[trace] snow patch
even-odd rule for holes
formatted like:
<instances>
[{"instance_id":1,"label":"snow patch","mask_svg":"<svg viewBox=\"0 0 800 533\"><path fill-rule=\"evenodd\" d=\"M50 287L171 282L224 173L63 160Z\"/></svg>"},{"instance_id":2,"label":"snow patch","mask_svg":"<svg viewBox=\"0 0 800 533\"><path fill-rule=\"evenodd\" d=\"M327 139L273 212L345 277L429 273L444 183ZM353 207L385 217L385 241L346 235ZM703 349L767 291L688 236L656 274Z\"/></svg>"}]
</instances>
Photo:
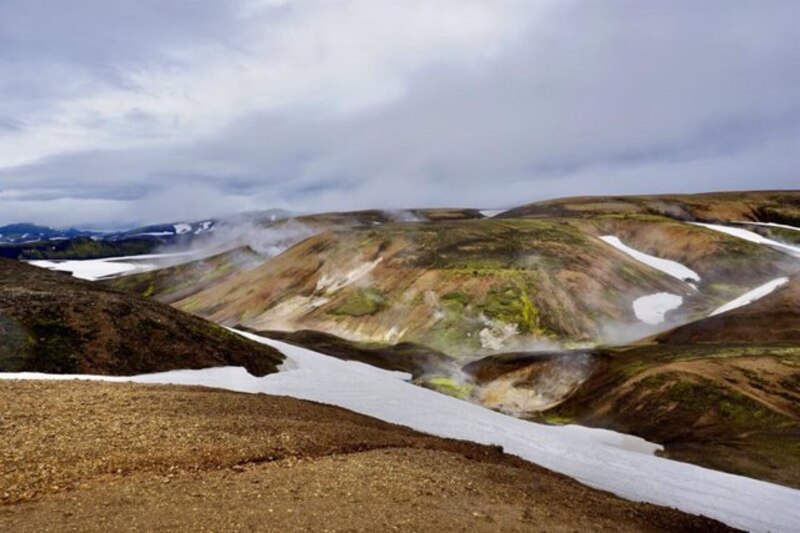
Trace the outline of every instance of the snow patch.
<instances>
[{"instance_id":1,"label":"snow patch","mask_svg":"<svg viewBox=\"0 0 800 533\"><path fill-rule=\"evenodd\" d=\"M174 224L173 226L177 235L184 234L190 232L192 228L193 227L189 224L179 223L181 224Z\"/></svg>"},{"instance_id":2,"label":"snow patch","mask_svg":"<svg viewBox=\"0 0 800 533\"><path fill-rule=\"evenodd\" d=\"M790 245L766 238L754 232L740 228L736 228L714 224L698 223L692 223L692 224L723 233L754 243L773 247L796 257L800 257L800 247Z\"/></svg>"},{"instance_id":3,"label":"snow patch","mask_svg":"<svg viewBox=\"0 0 800 533\"><path fill-rule=\"evenodd\" d=\"M745 306L758 300L766 296L789 281L789 277L783 277L771 281L764 284L725 304L713 311L709 316L714 316L720 314Z\"/></svg>"},{"instance_id":4,"label":"snow patch","mask_svg":"<svg viewBox=\"0 0 800 533\"><path fill-rule=\"evenodd\" d=\"M139 263L137 264L99 260L72 260L58 261L37 260L28 262L32 265L56 271L70 272L72 276L81 279L93 281L98 279L132 273L140 269L146 269L153 268L153 265Z\"/></svg>"},{"instance_id":5,"label":"snow patch","mask_svg":"<svg viewBox=\"0 0 800 533\"><path fill-rule=\"evenodd\" d=\"M617 236L602 236L600 239L622 252L628 255L638 261L673 277L685 282L700 282L701 279L699 274L680 263L675 261L664 259L641 252L624 244Z\"/></svg>"},{"instance_id":6,"label":"snow patch","mask_svg":"<svg viewBox=\"0 0 800 533\"><path fill-rule=\"evenodd\" d=\"M654 325L664 323L666 312L679 308L683 303L683 297L665 292L658 293L641 297L634 301L633 305L634 313L639 320L647 324Z\"/></svg>"},{"instance_id":7,"label":"snow patch","mask_svg":"<svg viewBox=\"0 0 800 533\"><path fill-rule=\"evenodd\" d=\"M84 260L36 260L28 261L30 265L57 271L69 272L74 277L91 281L117 276L127 275L159 268L159 264L148 262L155 260L185 255L193 255L190 253L178 253L174 254L151 254L134 256Z\"/></svg>"},{"instance_id":8,"label":"snow patch","mask_svg":"<svg viewBox=\"0 0 800 533\"><path fill-rule=\"evenodd\" d=\"M287 357L280 373L258 378L237 367L179 371L130 377L49 375L26 373L0 374L0 379L88 379L118 382L161 383L209 386L243 392L282 395L339 406L356 412L439 436L502 446L505 451L569 476L587 485L612 492L624 498L677 508L686 512L709 516L735 527L756 531L793 531L800 522L800 492L790 488L664 459L652 454L661 447L639 438L604 430L572 426L550 426L531 423L407 383L409 374L386 371L353 361L343 361L302 348L248 334L249 338L277 348Z\"/></svg>"},{"instance_id":9,"label":"snow patch","mask_svg":"<svg viewBox=\"0 0 800 533\"><path fill-rule=\"evenodd\" d=\"M757 222L749 221L736 221L735 224L752 225L768 227L772 227L786 229L796 231L800 231L800 228L793 226L784 224L774 223Z\"/></svg>"},{"instance_id":10,"label":"snow patch","mask_svg":"<svg viewBox=\"0 0 800 533\"><path fill-rule=\"evenodd\" d=\"M163 232L146 232L130 235L134 237L139 236L171 236L175 233L172 232L167 231Z\"/></svg>"},{"instance_id":11,"label":"snow patch","mask_svg":"<svg viewBox=\"0 0 800 533\"><path fill-rule=\"evenodd\" d=\"M486 210L482 210L478 211L485 217L488 218L492 218L499 214L504 212L504 210L500 209L490 209Z\"/></svg>"}]
</instances>

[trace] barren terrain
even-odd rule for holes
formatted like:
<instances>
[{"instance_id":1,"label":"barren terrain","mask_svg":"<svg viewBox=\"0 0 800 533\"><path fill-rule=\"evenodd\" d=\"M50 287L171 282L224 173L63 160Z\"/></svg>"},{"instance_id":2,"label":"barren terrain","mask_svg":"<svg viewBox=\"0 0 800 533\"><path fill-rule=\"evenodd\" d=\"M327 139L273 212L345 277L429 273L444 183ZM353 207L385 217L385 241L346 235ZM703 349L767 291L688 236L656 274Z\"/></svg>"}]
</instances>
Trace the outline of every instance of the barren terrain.
<instances>
[{"instance_id":1,"label":"barren terrain","mask_svg":"<svg viewBox=\"0 0 800 533\"><path fill-rule=\"evenodd\" d=\"M655 506L625 501L501 453L499 449L432 437L332 407L287 398L240 394L203 388L79 382L26 382L0 381L0 497L0 530L26 531L106 529L125 530L318 530L485 531L508 530L711 531L726 529L714 521Z\"/></svg>"}]
</instances>

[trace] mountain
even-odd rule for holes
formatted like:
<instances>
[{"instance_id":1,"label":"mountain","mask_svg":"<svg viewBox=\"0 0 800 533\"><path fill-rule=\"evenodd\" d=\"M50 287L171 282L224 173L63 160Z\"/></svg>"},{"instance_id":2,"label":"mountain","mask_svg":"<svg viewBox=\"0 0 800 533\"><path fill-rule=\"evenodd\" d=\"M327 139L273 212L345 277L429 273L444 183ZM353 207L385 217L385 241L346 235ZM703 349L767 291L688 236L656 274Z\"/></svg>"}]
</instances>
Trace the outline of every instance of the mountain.
<instances>
[{"instance_id":1,"label":"mountain","mask_svg":"<svg viewBox=\"0 0 800 533\"><path fill-rule=\"evenodd\" d=\"M62 260L81 260L151 254L168 247L173 250L184 250L194 247L213 247L218 241L230 239L244 227L255 228L267 228L288 217L289 213L283 210L273 209L238 214L207 220L150 225L122 231L94 232L73 229L61 230L26 224L16 224L0 228L0 257L28 260L55 259ZM220 238L216 238L215 231L225 234Z\"/></svg>"},{"instance_id":2,"label":"mountain","mask_svg":"<svg viewBox=\"0 0 800 533\"><path fill-rule=\"evenodd\" d=\"M800 232L788 223L798 193L771 192L572 199L533 204L489 218L474 210L328 213L276 220L256 227L243 223L252 235L292 235L273 255L240 246L185 264L103 281L106 285L151 297L226 326L239 325L340 358L411 373L415 383L515 415L553 423L573 422L631 433L663 444L669 457L796 486L800 478L794 460L798 424L796 356L798 248L790 236ZM301 224L303 232L286 231Z\"/></svg>"},{"instance_id":3,"label":"mountain","mask_svg":"<svg viewBox=\"0 0 800 533\"><path fill-rule=\"evenodd\" d=\"M48 227L25 223L0 226L0 244L19 244L47 240L53 240L68 239L78 237L85 237L96 235L96 232L80 230L72 228L66 229L56 229Z\"/></svg>"},{"instance_id":4,"label":"mountain","mask_svg":"<svg viewBox=\"0 0 800 533\"><path fill-rule=\"evenodd\" d=\"M147 298L120 292L15 261L0 259L0 372L41 372L127 375L181 369L231 365L243 366L254 374L261 375L275 371L283 356L275 350L242 338L216 325Z\"/></svg>"},{"instance_id":5,"label":"mountain","mask_svg":"<svg viewBox=\"0 0 800 533\"><path fill-rule=\"evenodd\" d=\"M725 233L663 217L639 216L548 219L482 219L350 226L315 234L261 265L229 275L195 284L180 271L160 271L114 280L111 284L151 295L176 307L227 325L241 324L256 329L314 329L358 341L420 343L451 354L466 356L496 351L527 350L539 343L579 344L628 340L701 317L760 284L797 271L795 259L777 248L750 242ZM604 240L611 236L646 255L671 261L697 278L687 280L624 252ZM665 293L678 304L661 310L659 297Z\"/></svg>"}]
</instances>

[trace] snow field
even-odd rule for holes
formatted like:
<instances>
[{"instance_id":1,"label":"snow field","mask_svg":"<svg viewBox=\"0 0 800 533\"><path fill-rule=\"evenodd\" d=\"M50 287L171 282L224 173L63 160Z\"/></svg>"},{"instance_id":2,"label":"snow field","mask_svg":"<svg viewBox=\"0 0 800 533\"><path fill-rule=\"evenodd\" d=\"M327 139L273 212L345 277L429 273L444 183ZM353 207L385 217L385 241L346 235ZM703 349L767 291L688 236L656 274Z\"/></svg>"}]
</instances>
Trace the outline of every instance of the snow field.
<instances>
[{"instance_id":1,"label":"snow field","mask_svg":"<svg viewBox=\"0 0 800 533\"><path fill-rule=\"evenodd\" d=\"M604 430L572 426L552 426L536 424L505 415L410 384L408 374L386 371L356 362L340 360L288 344L242 333L246 337L279 349L288 357L279 373L257 378L236 367L178 371L129 377L79 376L59 376L40 374L0 374L0 379L90 379L116 382L161 383L201 385L243 392L282 395L339 406L359 413L435 435L501 446L509 453L569 476L587 485L612 492L630 500L649 502L715 518L732 526L755 531L795 531L800 521L800 491L752 479L714 471L653 456L660 446L635 437Z\"/></svg>"}]
</instances>

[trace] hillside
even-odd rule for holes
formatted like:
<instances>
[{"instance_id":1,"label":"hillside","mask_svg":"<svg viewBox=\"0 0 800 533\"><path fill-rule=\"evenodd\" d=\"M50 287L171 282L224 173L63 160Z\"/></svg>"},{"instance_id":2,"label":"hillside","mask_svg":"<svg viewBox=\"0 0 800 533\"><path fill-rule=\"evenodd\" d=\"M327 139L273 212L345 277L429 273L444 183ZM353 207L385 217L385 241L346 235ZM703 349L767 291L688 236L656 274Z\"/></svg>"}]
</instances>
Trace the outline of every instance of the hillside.
<instances>
[{"instance_id":1,"label":"hillside","mask_svg":"<svg viewBox=\"0 0 800 533\"><path fill-rule=\"evenodd\" d=\"M379 342L415 341L454 354L497 349L512 341L518 343L556 340L583 342L599 337L604 322L637 322L631 303L637 297L665 291L693 298L693 291L684 284L622 255L609 257L608 246L562 221L506 221L484 220L472 221L382 225L371 228L354 228L345 232L327 232L310 238L261 266L174 303L179 308L224 324L242 324L255 329L315 329L355 340Z\"/></svg>"},{"instance_id":2,"label":"hillside","mask_svg":"<svg viewBox=\"0 0 800 533\"><path fill-rule=\"evenodd\" d=\"M261 375L275 371L283 356L275 350L247 340L203 319L191 316L151 299L106 288L43 269L8 260L0 260L0 371L129 375L168 370L230 365L243 366L254 374Z\"/></svg>"},{"instance_id":3,"label":"hillside","mask_svg":"<svg viewBox=\"0 0 800 533\"><path fill-rule=\"evenodd\" d=\"M241 324L259 330L316 330L363 342L416 342L456 355L530 349L541 342L567 344L625 341L700 317L751 289L753 285L796 272L796 260L780 251L716 231L662 217L605 217L588 219L471 220L386 224L354 227L315 235L256 268L214 279L187 275L185 271L208 272L201 264L164 270L112 281L112 285L156 297L179 308L227 325ZM611 234L643 252L676 261L697 273L699 281L689 284L615 249L602 239ZM636 307L637 300L664 292L680 298L677 308L645 325Z\"/></svg>"},{"instance_id":4,"label":"hillside","mask_svg":"<svg viewBox=\"0 0 800 533\"><path fill-rule=\"evenodd\" d=\"M592 358L593 370L587 379L561 403L541 415L529 412L528 416L560 423L566 422L613 429L665 444L665 457L800 488L800 347L763 344L721 344L647 345L597 351Z\"/></svg>"},{"instance_id":5,"label":"hillside","mask_svg":"<svg viewBox=\"0 0 800 533\"><path fill-rule=\"evenodd\" d=\"M800 191L751 191L745 192L724 192L697 194L676 194L637 196L577 197L562 198L528 204L507 211L497 216L501 218L576 216L583 217L610 214L636 214L664 216L686 221L729 222L750 221L780 223L800 227Z\"/></svg>"},{"instance_id":6,"label":"hillside","mask_svg":"<svg viewBox=\"0 0 800 533\"><path fill-rule=\"evenodd\" d=\"M450 356L422 345L411 343L388 344L376 343L357 343L327 333L309 330L301 330L292 332L272 331L259 331L255 333L268 338L279 340L316 351L339 359L357 361L387 370L406 372L416 379L431 374L447 373L456 367Z\"/></svg>"},{"instance_id":7,"label":"hillside","mask_svg":"<svg viewBox=\"0 0 800 533\"><path fill-rule=\"evenodd\" d=\"M800 351L798 331L800 324L800 285L796 276L772 293L748 305L663 332L636 345L569 352L494 355L471 363L463 369L475 382L474 399L484 405L524 417L556 423L573 423L606 428L637 435L665 445L664 456L800 488Z\"/></svg>"},{"instance_id":8,"label":"hillside","mask_svg":"<svg viewBox=\"0 0 800 533\"><path fill-rule=\"evenodd\" d=\"M0 435L0 485L0 530L39 531L57 527L67 529L212 529L285 530L318 529L322 524L331 530L398 529L420 531L464 530L468 531L598 529L621 531L725 531L723 524L662 507L625 501L508 455L493 447L437 438L329 406L282 397L242 394L204 388L80 382L0 382L0 400L6 425Z\"/></svg>"},{"instance_id":9,"label":"hillside","mask_svg":"<svg viewBox=\"0 0 800 533\"><path fill-rule=\"evenodd\" d=\"M160 301L169 303L189 297L198 292L213 285L224 281L238 274L256 267L266 261L266 257L245 246L204 258L161 269L114 278L103 282L104 285L146 296L158 295Z\"/></svg>"},{"instance_id":10,"label":"hillside","mask_svg":"<svg viewBox=\"0 0 800 533\"><path fill-rule=\"evenodd\" d=\"M654 341L661 344L723 343L770 344L781 344L796 345L800 344L800 275L795 275L770 294L748 305L701 320L684 325L656 336Z\"/></svg>"}]
</instances>

